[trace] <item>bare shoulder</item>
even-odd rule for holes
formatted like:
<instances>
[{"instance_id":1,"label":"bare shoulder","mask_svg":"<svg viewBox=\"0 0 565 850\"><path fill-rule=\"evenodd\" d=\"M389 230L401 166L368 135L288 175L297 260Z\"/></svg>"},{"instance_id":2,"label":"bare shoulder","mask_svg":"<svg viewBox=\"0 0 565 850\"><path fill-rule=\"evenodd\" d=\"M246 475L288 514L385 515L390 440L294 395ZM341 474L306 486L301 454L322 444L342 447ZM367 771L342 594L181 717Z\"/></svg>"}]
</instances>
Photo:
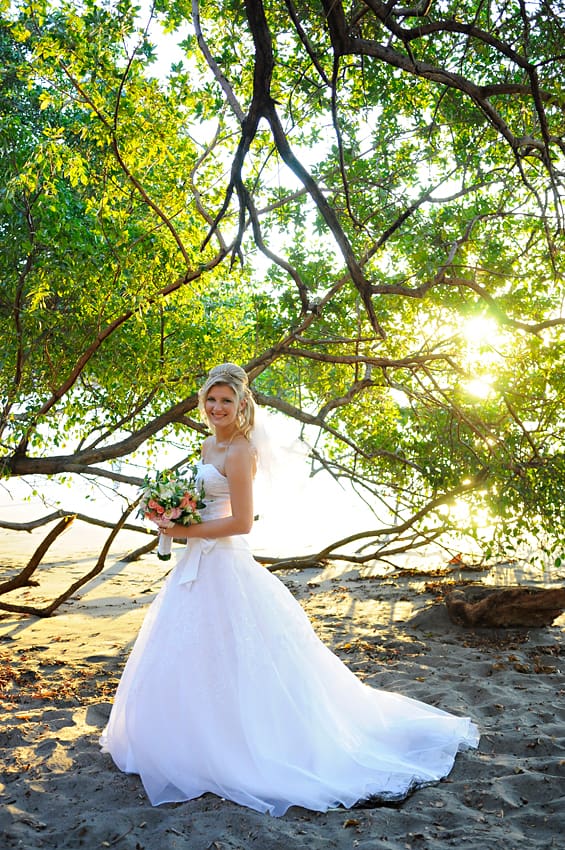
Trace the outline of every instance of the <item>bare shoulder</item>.
<instances>
[{"instance_id":1,"label":"bare shoulder","mask_svg":"<svg viewBox=\"0 0 565 850\"><path fill-rule=\"evenodd\" d=\"M203 459L204 459L207 452L210 448L212 446L213 436L209 436L204 439L204 440L201 445L201 455Z\"/></svg>"}]
</instances>

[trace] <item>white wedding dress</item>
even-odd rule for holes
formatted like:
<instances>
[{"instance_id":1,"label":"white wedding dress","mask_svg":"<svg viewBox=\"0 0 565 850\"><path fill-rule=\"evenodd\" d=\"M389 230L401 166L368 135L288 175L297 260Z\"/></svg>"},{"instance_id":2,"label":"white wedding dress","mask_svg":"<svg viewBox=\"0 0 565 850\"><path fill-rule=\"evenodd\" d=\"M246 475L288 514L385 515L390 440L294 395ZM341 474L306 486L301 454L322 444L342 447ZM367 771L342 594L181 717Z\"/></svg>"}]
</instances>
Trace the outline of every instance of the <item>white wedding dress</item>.
<instances>
[{"instance_id":1,"label":"white wedding dress","mask_svg":"<svg viewBox=\"0 0 565 850\"><path fill-rule=\"evenodd\" d=\"M281 582L253 559L246 538L233 537L216 540L190 541L149 610L124 671L101 743L121 770L139 774L152 804L193 799L207 792L279 817L293 804L322 812L341 803L346 807L373 796L389 799L402 798L416 786L440 780L450 772L458 750L478 745L477 727L467 718L456 717L418 701L365 685L317 638L304 611ZM230 514L227 479L211 464L199 465L207 499L203 520Z\"/></svg>"}]
</instances>

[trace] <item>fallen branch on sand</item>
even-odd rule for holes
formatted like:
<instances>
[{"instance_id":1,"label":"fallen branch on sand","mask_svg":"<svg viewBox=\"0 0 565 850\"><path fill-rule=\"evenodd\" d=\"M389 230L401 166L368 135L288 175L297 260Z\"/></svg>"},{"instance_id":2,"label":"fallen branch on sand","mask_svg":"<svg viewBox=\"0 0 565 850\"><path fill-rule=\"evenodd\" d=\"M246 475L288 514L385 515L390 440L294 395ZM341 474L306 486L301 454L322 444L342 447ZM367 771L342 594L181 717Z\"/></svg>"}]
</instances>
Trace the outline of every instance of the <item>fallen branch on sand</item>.
<instances>
[{"instance_id":1,"label":"fallen branch on sand","mask_svg":"<svg viewBox=\"0 0 565 850\"><path fill-rule=\"evenodd\" d=\"M504 627L538 627L549 626L565 609L565 588L554 588L550 589L523 587L486 588L479 586L471 585L461 589L456 589L447 594L445 602L451 620L458 625L491 628Z\"/></svg>"}]
</instances>

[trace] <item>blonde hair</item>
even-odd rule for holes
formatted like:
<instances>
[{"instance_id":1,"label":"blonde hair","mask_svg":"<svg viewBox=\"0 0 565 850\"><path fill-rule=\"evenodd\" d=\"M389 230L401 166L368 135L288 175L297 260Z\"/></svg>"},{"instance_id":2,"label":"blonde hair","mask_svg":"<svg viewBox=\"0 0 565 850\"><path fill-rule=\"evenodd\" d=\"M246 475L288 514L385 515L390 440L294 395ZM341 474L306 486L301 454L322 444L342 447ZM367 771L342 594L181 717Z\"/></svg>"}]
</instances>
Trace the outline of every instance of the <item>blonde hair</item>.
<instances>
[{"instance_id":1,"label":"blonde hair","mask_svg":"<svg viewBox=\"0 0 565 850\"><path fill-rule=\"evenodd\" d=\"M206 421L205 403L210 390L216 385L221 384L229 386L235 393L238 405L240 408L236 422L238 430L249 440L253 428L255 419L255 404L249 386L247 374L244 369L233 363L229 362L213 367L209 372L205 382L199 391L199 408Z\"/></svg>"}]
</instances>

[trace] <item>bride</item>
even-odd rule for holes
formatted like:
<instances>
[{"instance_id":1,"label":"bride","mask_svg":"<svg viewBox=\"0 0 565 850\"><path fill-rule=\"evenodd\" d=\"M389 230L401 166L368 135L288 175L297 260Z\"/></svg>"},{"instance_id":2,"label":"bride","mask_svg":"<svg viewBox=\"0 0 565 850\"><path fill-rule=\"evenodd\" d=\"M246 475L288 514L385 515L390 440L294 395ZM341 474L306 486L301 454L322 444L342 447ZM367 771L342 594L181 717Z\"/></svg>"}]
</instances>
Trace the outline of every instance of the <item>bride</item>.
<instances>
[{"instance_id":1,"label":"bride","mask_svg":"<svg viewBox=\"0 0 565 850\"><path fill-rule=\"evenodd\" d=\"M189 800L208 792L278 817L294 804L321 812L340 804L347 807L367 798L401 799L417 786L439 780L450 772L458 750L478 745L478 730L473 723L417 701L363 684L316 636L305 613L282 583L253 559L245 536L253 524L252 485L259 457L253 443L254 405L244 369L228 362L212 369L199 394L200 405L214 433L203 442L199 474L206 495L201 524L161 528L161 534L187 539L187 547L148 612L122 676L101 745L122 771L139 774L152 805Z\"/></svg>"}]
</instances>

